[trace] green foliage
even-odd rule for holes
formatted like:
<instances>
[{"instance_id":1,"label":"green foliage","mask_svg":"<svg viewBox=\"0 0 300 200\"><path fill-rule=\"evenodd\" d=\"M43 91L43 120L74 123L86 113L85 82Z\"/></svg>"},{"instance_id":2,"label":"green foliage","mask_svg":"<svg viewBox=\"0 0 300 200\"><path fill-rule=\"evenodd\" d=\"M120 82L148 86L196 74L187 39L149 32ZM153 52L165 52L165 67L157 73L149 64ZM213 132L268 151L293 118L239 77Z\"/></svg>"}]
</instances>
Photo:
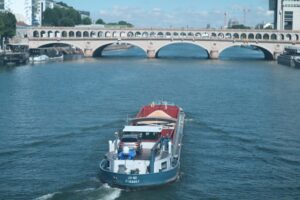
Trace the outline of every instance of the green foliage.
<instances>
[{"instance_id":1,"label":"green foliage","mask_svg":"<svg viewBox=\"0 0 300 200\"><path fill-rule=\"evenodd\" d=\"M5 29L5 25L2 18L0 18L0 36L4 35L3 34Z\"/></svg>"},{"instance_id":2,"label":"green foliage","mask_svg":"<svg viewBox=\"0 0 300 200\"><path fill-rule=\"evenodd\" d=\"M0 33L1 37L10 38L16 35L16 19L14 15L12 13L8 12L0 12Z\"/></svg>"},{"instance_id":3,"label":"green foliage","mask_svg":"<svg viewBox=\"0 0 300 200\"><path fill-rule=\"evenodd\" d=\"M233 26L228 28L230 29L251 29L251 28L242 24L238 24L240 25L231 25Z\"/></svg>"},{"instance_id":4,"label":"green foliage","mask_svg":"<svg viewBox=\"0 0 300 200\"><path fill-rule=\"evenodd\" d=\"M107 24L101 19L99 19L94 23L99 24Z\"/></svg>"},{"instance_id":5,"label":"green foliage","mask_svg":"<svg viewBox=\"0 0 300 200\"><path fill-rule=\"evenodd\" d=\"M63 8L55 7L52 9L48 8L44 11L43 16L43 26L73 26L77 25L81 23L81 16L79 13L79 12L72 8Z\"/></svg>"},{"instance_id":6,"label":"green foliage","mask_svg":"<svg viewBox=\"0 0 300 200\"><path fill-rule=\"evenodd\" d=\"M65 17L61 18L63 19L59 19L58 24L63 25L61 26L66 26L70 27L75 26L75 24L73 20L69 18Z\"/></svg>"},{"instance_id":7,"label":"green foliage","mask_svg":"<svg viewBox=\"0 0 300 200\"><path fill-rule=\"evenodd\" d=\"M82 19L82 24L87 25L88 25L92 24L92 20L88 17L86 17Z\"/></svg>"},{"instance_id":8,"label":"green foliage","mask_svg":"<svg viewBox=\"0 0 300 200\"><path fill-rule=\"evenodd\" d=\"M133 27L133 25L125 21L120 21L116 23L115 22L107 23L107 25L115 26L119 26L117 25L122 26L131 27L129 28Z\"/></svg>"}]
</instances>

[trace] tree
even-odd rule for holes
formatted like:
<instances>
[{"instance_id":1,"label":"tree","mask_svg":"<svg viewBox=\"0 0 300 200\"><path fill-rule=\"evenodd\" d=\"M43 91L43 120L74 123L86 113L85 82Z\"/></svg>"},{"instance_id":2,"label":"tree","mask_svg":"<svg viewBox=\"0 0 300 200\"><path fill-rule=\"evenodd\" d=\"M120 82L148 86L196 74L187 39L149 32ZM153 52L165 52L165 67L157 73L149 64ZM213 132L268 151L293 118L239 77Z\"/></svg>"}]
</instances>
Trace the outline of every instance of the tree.
<instances>
[{"instance_id":1,"label":"tree","mask_svg":"<svg viewBox=\"0 0 300 200\"><path fill-rule=\"evenodd\" d=\"M117 26L118 25L122 26L133 27L133 25L125 21L120 21L116 23L116 22L107 23L107 25Z\"/></svg>"},{"instance_id":2,"label":"tree","mask_svg":"<svg viewBox=\"0 0 300 200\"><path fill-rule=\"evenodd\" d=\"M251 28L242 24L238 24L240 25L233 25L228 29L251 29Z\"/></svg>"},{"instance_id":3,"label":"tree","mask_svg":"<svg viewBox=\"0 0 300 200\"><path fill-rule=\"evenodd\" d=\"M83 18L81 23L85 25L89 25L92 24L92 20L88 17L84 17L86 18Z\"/></svg>"},{"instance_id":4,"label":"tree","mask_svg":"<svg viewBox=\"0 0 300 200\"><path fill-rule=\"evenodd\" d=\"M8 39L6 38L11 38L16 35L16 20L15 15L9 12L0 12L0 27L1 45L2 47L3 41L4 40Z\"/></svg>"},{"instance_id":5,"label":"tree","mask_svg":"<svg viewBox=\"0 0 300 200\"><path fill-rule=\"evenodd\" d=\"M61 19L58 21L59 26L65 26L70 27L75 26L75 24L73 20L69 18L65 17Z\"/></svg>"},{"instance_id":6,"label":"tree","mask_svg":"<svg viewBox=\"0 0 300 200\"><path fill-rule=\"evenodd\" d=\"M133 25L125 21L119 21L118 24L121 25L131 27L133 27Z\"/></svg>"},{"instance_id":7,"label":"tree","mask_svg":"<svg viewBox=\"0 0 300 200\"><path fill-rule=\"evenodd\" d=\"M17 22L14 14L10 13L11 12L8 12L4 13L4 17L3 20L5 28L3 34L4 37L10 38L16 35L16 22Z\"/></svg>"},{"instance_id":8,"label":"tree","mask_svg":"<svg viewBox=\"0 0 300 200\"><path fill-rule=\"evenodd\" d=\"M5 25L2 18L0 18L0 36L2 36L4 32L5 26Z\"/></svg>"},{"instance_id":9,"label":"tree","mask_svg":"<svg viewBox=\"0 0 300 200\"><path fill-rule=\"evenodd\" d=\"M55 8L52 9L48 8L44 11L43 15L43 19L42 24L44 26L58 26L60 18L61 20L63 16L61 9L60 11L60 9L55 7Z\"/></svg>"},{"instance_id":10,"label":"tree","mask_svg":"<svg viewBox=\"0 0 300 200\"><path fill-rule=\"evenodd\" d=\"M81 24L81 17L80 13L73 8L68 6L66 6L62 8L58 7L54 7L53 9L47 8L43 13L43 26L74 26L80 24Z\"/></svg>"},{"instance_id":11,"label":"tree","mask_svg":"<svg viewBox=\"0 0 300 200\"><path fill-rule=\"evenodd\" d=\"M104 24L102 25L106 24L102 19L99 19L94 23L99 24Z\"/></svg>"}]
</instances>

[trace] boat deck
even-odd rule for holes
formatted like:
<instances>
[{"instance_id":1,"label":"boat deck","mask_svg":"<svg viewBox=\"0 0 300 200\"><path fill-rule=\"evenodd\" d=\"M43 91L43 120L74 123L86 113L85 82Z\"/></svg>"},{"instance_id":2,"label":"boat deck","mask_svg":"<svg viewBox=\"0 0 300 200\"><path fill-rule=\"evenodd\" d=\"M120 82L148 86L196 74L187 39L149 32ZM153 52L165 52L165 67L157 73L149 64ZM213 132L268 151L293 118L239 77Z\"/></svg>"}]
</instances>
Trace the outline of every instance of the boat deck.
<instances>
[{"instance_id":1,"label":"boat deck","mask_svg":"<svg viewBox=\"0 0 300 200\"><path fill-rule=\"evenodd\" d=\"M141 153L137 154L133 160L149 160L151 155L151 149L143 149ZM113 159L114 160L118 158L118 155L114 152L110 152L106 155L109 159Z\"/></svg>"},{"instance_id":2,"label":"boat deck","mask_svg":"<svg viewBox=\"0 0 300 200\"><path fill-rule=\"evenodd\" d=\"M150 160L151 156L151 149L143 149L143 151L141 153L137 154L133 160ZM160 153L155 156L157 156L161 159L163 159L169 156L169 153L166 151L161 151ZM113 152L109 152L107 155L108 158L112 159L116 159L118 158L117 154Z\"/></svg>"}]
</instances>

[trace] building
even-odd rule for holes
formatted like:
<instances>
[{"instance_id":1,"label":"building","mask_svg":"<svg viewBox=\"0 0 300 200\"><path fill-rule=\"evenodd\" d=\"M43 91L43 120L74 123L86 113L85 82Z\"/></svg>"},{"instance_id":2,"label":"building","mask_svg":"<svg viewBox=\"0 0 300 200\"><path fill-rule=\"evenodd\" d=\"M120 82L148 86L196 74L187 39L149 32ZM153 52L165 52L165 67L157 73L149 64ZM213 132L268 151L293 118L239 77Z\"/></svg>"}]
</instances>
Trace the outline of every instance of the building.
<instances>
[{"instance_id":1,"label":"building","mask_svg":"<svg viewBox=\"0 0 300 200\"><path fill-rule=\"evenodd\" d=\"M0 11L9 11L13 13L16 17L17 21L22 22L24 22L29 25L41 25L42 21L42 14L45 9L49 7L53 8L54 4L54 0L4 0L0 0Z\"/></svg>"},{"instance_id":2,"label":"building","mask_svg":"<svg viewBox=\"0 0 300 200\"><path fill-rule=\"evenodd\" d=\"M238 20L234 19L229 19L228 24L228 28L231 28L232 27L240 24Z\"/></svg>"},{"instance_id":3,"label":"building","mask_svg":"<svg viewBox=\"0 0 300 200\"><path fill-rule=\"evenodd\" d=\"M88 18L90 18L90 12L86 11L82 11L78 10L79 14L81 15L81 19Z\"/></svg>"},{"instance_id":4,"label":"building","mask_svg":"<svg viewBox=\"0 0 300 200\"><path fill-rule=\"evenodd\" d=\"M5 0L0 0L0 11L4 11L5 9Z\"/></svg>"},{"instance_id":5,"label":"building","mask_svg":"<svg viewBox=\"0 0 300 200\"><path fill-rule=\"evenodd\" d=\"M300 0L269 0L269 9L273 11L274 11L274 28L278 30L300 30Z\"/></svg>"}]
</instances>

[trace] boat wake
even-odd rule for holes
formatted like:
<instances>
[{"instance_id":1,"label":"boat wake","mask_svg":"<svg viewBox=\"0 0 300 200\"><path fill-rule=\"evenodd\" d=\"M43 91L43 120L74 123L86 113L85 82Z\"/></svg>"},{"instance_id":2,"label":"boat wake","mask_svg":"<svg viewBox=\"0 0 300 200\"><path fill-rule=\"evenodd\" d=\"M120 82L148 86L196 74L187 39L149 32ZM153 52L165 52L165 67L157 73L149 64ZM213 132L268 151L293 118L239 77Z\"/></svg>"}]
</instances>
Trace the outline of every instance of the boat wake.
<instances>
[{"instance_id":1,"label":"boat wake","mask_svg":"<svg viewBox=\"0 0 300 200\"><path fill-rule=\"evenodd\" d=\"M104 184L97 188L88 188L73 190L69 191L65 191L50 193L39 197L33 200L51 200L62 199L66 200L70 199L75 200L114 200L120 197L121 196L121 192L122 190L117 188L113 188L106 184Z\"/></svg>"}]
</instances>

